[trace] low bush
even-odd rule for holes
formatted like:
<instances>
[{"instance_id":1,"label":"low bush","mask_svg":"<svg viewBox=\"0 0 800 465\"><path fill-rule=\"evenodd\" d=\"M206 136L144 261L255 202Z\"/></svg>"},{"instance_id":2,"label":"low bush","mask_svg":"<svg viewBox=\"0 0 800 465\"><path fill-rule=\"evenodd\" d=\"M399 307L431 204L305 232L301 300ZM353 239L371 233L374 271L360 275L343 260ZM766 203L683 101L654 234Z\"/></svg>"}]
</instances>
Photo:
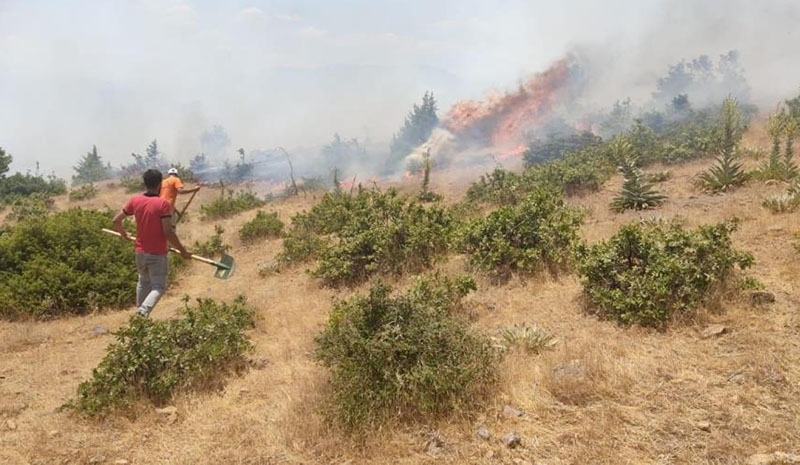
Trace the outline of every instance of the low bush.
<instances>
[{"instance_id":1,"label":"low bush","mask_svg":"<svg viewBox=\"0 0 800 465\"><path fill-rule=\"evenodd\" d=\"M15 173L14 175L4 177L0 177L0 204L4 203L8 203L20 197L26 197L34 194L38 194L48 197L65 194L67 190L65 181L54 176L45 177L28 174Z\"/></svg>"},{"instance_id":2,"label":"low bush","mask_svg":"<svg viewBox=\"0 0 800 465\"><path fill-rule=\"evenodd\" d=\"M285 264L295 263L310 260L319 260L311 274L324 280L326 284L334 286L359 282L374 274L399 274L405 271L418 271L429 267L442 257L448 248L453 222L446 209L436 204L425 206L407 198L399 196L396 191L360 190L355 194L326 193L320 202L309 211L293 216L291 228L284 239L284 250L278 260Z\"/></svg>"},{"instance_id":3,"label":"low bush","mask_svg":"<svg viewBox=\"0 0 800 465\"><path fill-rule=\"evenodd\" d=\"M215 230L214 234L210 236L208 240L203 242L195 241L192 247L192 252L195 254L210 258L221 255L227 252L232 247L228 244L224 243L222 236L225 231L221 226L215 225Z\"/></svg>"},{"instance_id":4,"label":"low bush","mask_svg":"<svg viewBox=\"0 0 800 465\"><path fill-rule=\"evenodd\" d=\"M795 211L800 205L800 181L796 180L791 183L784 194L767 198L762 203L762 205L773 213L786 213Z\"/></svg>"},{"instance_id":5,"label":"low bush","mask_svg":"<svg viewBox=\"0 0 800 465\"><path fill-rule=\"evenodd\" d=\"M499 329L498 334L506 350L514 348L518 348L523 350L528 353L537 354L554 347L558 341L554 335L537 325L528 325L524 323Z\"/></svg>"},{"instance_id":6,"label":"low bush","mask_svg":"<svg viewBox=\"0 0 800 465\"><path fill-rule=\"evenodd\" d=\"M96 197L97 191L93 183L88 183L73 189L69 193L69 200L74 201L87 200Z\"/></svg>"},{"instance_id":7,"label":"low bush","mask_svg":"<svg viewBox=\"0 0 800 465\"><path fill-rule=\"evenodd\" d=\"M275 238L280 236L283 230L284 225L275 212L267 213L263 211L259 211L255 218L243 225L239 232L239 238L244 243L250 243L270 237Z\"/></svg>"},{"instance_id":8,"label":"low bush","mask_svg":"<svg viewBox=\"0 0 800 465\"><path fill-rule=\"evenodd\" d=\"M140 193L146 191L144 184L142 176L125 176L120 179L120 185L125 189L126 193Z\"/></svg>"},{"instance_id":9,"label":"low bush","mask_svg":"<svg viewBox=\"0 0 800 465\"><path fill-rule=\"evenodd\" d=\"M32 218L44 218L50 213L54 205L54 200L47 195L42 193L35 193L28 196L23 196L17 197L10 202L11 210L9 217L12 220L21 221Z\"/></svg>"},{"instance_id":10,"label":"low bush","mask_svg":"<svg viewBox=\"0 0 800 465\"><path fill-rule=\"evenodd\" d=\"M116 342L107 347L105 357L93 371L91 378L79 385L76 398L66 404L65 408L91 416L129 407L143 399L159 404L166 402L177 392L192 389L207 389L221 386L226 375L245 367L245 354L253 347L244 331L254 326L255 313L241 296L232 303L218 303L211 299L199 299L194 307L187 305L182 309L183 318L164 321L132 316L128 324L116 332Z\"/></svg>"},{"instance_id":11,"label":"low bush","mask_svg":"<svg viewBox=\"0 0 800 465\"><path fill-rule=\"evenodd\" d=\"M200 206L201 216L201 220L208 220L228 218L242 212L264 206L266 202L257 196L254 192L247 190L242 190L235 193L231 190L222 187L221 196L206 204Z\"/></svg>"},{"instance_id":12,"label":"low bush","mask_svg":"<svg viewBox=\"0 0 800 465\"><path fill-rule=\"evenodd\" d=\"M475 268L503 276L511 272L524 272L531 273L546 269L554 271L568 263L572 247L578 242L578 231L584 215L567 206L559 195L547 190L541 189L532 193L516 205L500 207L486 217L473 220L462 229L459 240L462 251L468 254L470 263Z\"/></svg>"},{"instance_id":13,"label":"low bush","mask_svg":"<svg viewBox=\"0 0 800 465\"><path fill-rule=\"evenodd\" d=\"M55 317L67 314L79 314L99 308L128 305L135 301L135 286L137 279L133 248L130 244L110 237L99 230L104 227L111 227L112 212L71 209L48 216L34 216L20 222L0 237L0 317L6 319Z\"/></svg>"},{"instance_id":14,"label":"low bush","mask_svg":"<svg viewBox=\"0 0 800 465\"><path fill-rule=\"evenodd\" d=\"M438 277L423 277L409 291L392 297L390 287L380 284L372 287L368 294L334 302L330 317L323 331L316 339L316 358L330 370L330 396L324 410L330 420L355 433L376 427L388 421L416 421L464 409L472 410L496 379L496 355L488 338L474 333L458 315L461 298L476 287L470 278L451 279Z\"/></svg>"},{"instance_id":15,"label":"low bush","mask_svg":"<svg viewBox=\"0 0 800 465\"><path fill-rule=\"evenodd\" d=\"M645 326L662 327L676 317L691 316L699 306L714 295L714 290L729 282L736 268L745 269L753 264L752 254L734 250L730 235L738 228L735 221L700 227L693 231L687 230L675 223L651 222L633 223L625 226L610 239L590 246L583 245L578 248L579 263L578 268L586 295L594 311L601 316L615 320L623 324L639 324Z\"/></svg>"}]
</instances>

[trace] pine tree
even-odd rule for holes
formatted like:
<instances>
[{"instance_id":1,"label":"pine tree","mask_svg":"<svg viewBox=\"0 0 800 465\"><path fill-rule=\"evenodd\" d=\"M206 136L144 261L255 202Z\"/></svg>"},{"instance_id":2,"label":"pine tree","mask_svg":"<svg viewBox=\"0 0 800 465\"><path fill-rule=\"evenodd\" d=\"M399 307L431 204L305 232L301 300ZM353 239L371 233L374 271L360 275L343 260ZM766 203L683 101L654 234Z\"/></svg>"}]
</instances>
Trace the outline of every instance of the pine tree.
<instances>
[{"instance_id":1,"label":"pine tree","mask_svg":"<svg viewBox=\"0 0 800 465\"><path fill-rule=\"evenodd\" d=\"M109 178L111 170L110 165L104 165L100 156L98 155L96 146L93 146L92 151L86 154L73 169L76 173L72 178L73 184L78 185L101 181Z\"/></svg>"},{"instance_id":2,"label":"pine tree","mask_svg":"<svg viewBox=\"0 0 800 465\"><path fill-rule=\"evenodd\" d=\"M398 133L394 135L390 147L391 156L393 161L397 162L407 155L412 152L414 148L425 142L429 138L431 133L438 123L437 106L433 93L427 91L423 97L421 105L414 104L412 111L407 115L403 126Z\"/></svg>"},{"instance_id":3,"label":"pine tree","mask_svg":"<svg viewBox=\"0 0 800 465\"><path fill-rule=\"evenodd\" d=\"M153 168L158 169L162 169L167 168L166 164L163 159L162 155L158 148L157 140L155 138L148 146L146 149L146 153L144 158L144 162L147 169Z\"/></svg>"},{"instance_id":4,"label":"pine tree","mask_svg":"<svg viewBox=\"0 0 800 465\"><path fill-rule=\"evenodd\" d=\"M632 151L631 144L623 138L617 138L612 144L611 148L615 159L619 161L619 169L624 178L622 189L618 195L614 198L611 204L611 209L616 212L621 212L629 209L638 210L650 209L663 203L666 197L655 190L650 183L646 181L644 175L638 165L638 158Z\"/></svg>"},{"instance_id":5,"label":"pine tree","mask_svg":"<svg viewBox=\"0 0 800 465\"><path fill-rule=\"evenodd\" d=\"M4 177L6 172L8 172L10 168L10 165L13 159L11 155L6 153L0 146L0 178Z\"/></svg>"},{"instance_id":6,"label":"pine tree","mask_svg":"<svg viewBox=\"0 0 800 465\"><path fill-rule=\"evenodd\" d=\"M710 192L721 192L729 190L743 184L747 179L747 174L744 170L742 164L737 161L736 150L743 133L743 127L741 117L741 113L738 108L738 104L735 99L728 97L723 103L720 115L719 153L716 159L716 164L701 174L699 178L699 186Z\"/></svg>"}]
</instances>

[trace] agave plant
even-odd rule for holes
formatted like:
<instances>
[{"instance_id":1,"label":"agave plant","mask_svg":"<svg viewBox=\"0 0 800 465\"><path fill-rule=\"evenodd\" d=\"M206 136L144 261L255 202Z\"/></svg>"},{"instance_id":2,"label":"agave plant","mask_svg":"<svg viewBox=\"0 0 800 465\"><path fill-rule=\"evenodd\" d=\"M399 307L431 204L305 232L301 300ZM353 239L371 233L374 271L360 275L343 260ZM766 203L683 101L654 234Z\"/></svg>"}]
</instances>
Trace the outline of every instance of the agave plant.
<instances>
[{"instance_id":1,"label":"agave plant","mask_svg":"<svg viewBox=\"0 0 800 465\"><path fill-rule=\"evenodd\" d=\"M636 156L631 153L630 145L626 140L619 138L612 143L611 149L615 158L619 163L619 168L624 178L622 190L613 200L611 204L612 211L621 212L629 209L642 210L655 207L663 203L666 197L655 190L637 165L638 160Z\"/></svg>"},{"instance_id":2,"label":"agave plant","mask_svg":"<svg viewBox=\"0 0 800 465\"><path fill-rule=\"evenodd\" d=\"M708 192L723 192L739 186L747 180L748 175L744 170L742 164L738 162L736 154L738 144L742 136L742 130L741 113L738 108L738 104L735 99L728 97L723 103L720 115L720 151L716 159L716 164L701 174L699 178L699 186Z\"/></svg>"},{"instance_id":3,"label":"agave plant","mask_svg":"<svg viewBox=\"0 0 800 465\"><path fill-rule=\"evenodd\" d=\"M797 131L797 124L793 119L789 118L783 113L779 113L771 116L768 124L768 132L772 139L772 146L769 158L763 163L755 173L758 178L762 180L769 180L788 181L797 177L800 172L793 158L793 140L794 136ZM785 136L785 142L783 156L781 154L781 136Z\"/></svg>"},{"instance_id":4,"label":"agave plant","mask_svg":"<svg viewBox=\"0 0 800 465\"><path fill-rule=\"evenodd\" d=\"M555 346L558 342L554 335L537 325L530 326L524 323L499 329L498 334L503 342L503 347L507 349L518 347L529 353L536 354L540 353Z\"/></svg>"}]
</instances>

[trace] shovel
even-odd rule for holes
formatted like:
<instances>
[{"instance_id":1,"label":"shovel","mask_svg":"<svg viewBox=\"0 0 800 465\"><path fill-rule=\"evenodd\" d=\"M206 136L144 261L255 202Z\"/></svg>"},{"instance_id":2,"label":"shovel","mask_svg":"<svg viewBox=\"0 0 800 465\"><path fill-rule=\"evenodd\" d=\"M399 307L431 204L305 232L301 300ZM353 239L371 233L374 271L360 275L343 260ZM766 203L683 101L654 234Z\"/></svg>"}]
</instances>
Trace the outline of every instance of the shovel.
<instances>
[{"instance_id":1,"label":"shovel","mask_svg":"<svg viewBox=\"0 0 800 465\"><path fill-rule=\"evenodd\" d=\"M219 261L212 260L201 256L192 254L190 258L216 267L214 277L220 279L227 279L234 273L234 258L224 253ZM117 232L109 229L102 228L103 232L119 237L122 235ZM170 246L169 251L180 254L180 251ZM135 237L129 235L128 239L131 241L135 241Z\"/></svg>"}]
</instances>

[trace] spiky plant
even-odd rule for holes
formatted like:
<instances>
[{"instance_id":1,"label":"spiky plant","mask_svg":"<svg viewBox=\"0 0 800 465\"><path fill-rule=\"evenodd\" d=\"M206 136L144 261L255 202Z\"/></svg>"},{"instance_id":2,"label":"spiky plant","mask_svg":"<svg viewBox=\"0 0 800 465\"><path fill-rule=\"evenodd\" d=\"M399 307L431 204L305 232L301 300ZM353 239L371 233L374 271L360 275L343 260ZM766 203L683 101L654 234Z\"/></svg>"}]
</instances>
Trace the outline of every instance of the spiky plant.
<instances>
[{"instance_id":1,"label":"spiky plant","mask_svg":"<svg viewBox=\"0 0 800 465\"><path fill-rule=\"evenodd\" d=\"M430 202L440 200L441 196L435 193L430 190L430 182L431 162L430 151L428 148L423 158L423 166L422 164L423 175L421 185L421 190L418 196L419 201Z\"/></svg>"},{"instance_id":2,"label":"spiky plant","mask_svg":"<svg viewBox=\"0 0 800 465\"><path fill-rule=\"evenodd\" d=\"M730 190L743 184L747 179L747 174L744 170L742 164L737 161L736 153L738 144L741 139L743 130L741 113L735 99L728 97L723 103L720 115L720 143L719 153L716 159L716 164L701 174L699 178L699 186L707 191L716 193Z\"/></svg>"},{"instance_id":3,"label":"spiky plant","mask_svg":"<svg viewBox=\"0 0 800 465\"><path fill-rule=\"evenodd\" d=\"M342 192L341 186L340 173L339 169L335 166L332 171L332 181L334 189L334 192L338 194Z\"/></svg>"},{"instance_id":4,"label":"spiky plant","mask_svg":"<svg viewBox=\"0 0 800 465\"><path fill-rule=\"evenodd\" d=\"M619 160L619 168L624 178L622 189L612 202L611 207L614 212L621 212L629 209L640 210L652 208L662 204L666 197L655 190L637 165L638 159L631 151L630 143L626 139L619 138L610 144L614 159Z\"/></svg>"},{"instance_id":5,"label":"spiky plant","mask_svg":"<svg viewBox=\"0 0 800 465\"><path fill-rule=\"evenodd\" d=\"M798 121L790 118L784 126L785 140L785 145L783 165L785 175L787 180L797 178L800 174L800 170L794 161L793 156L794 158L793 146L794 138L798 130Z\"/></svg>"}]
</instances>

